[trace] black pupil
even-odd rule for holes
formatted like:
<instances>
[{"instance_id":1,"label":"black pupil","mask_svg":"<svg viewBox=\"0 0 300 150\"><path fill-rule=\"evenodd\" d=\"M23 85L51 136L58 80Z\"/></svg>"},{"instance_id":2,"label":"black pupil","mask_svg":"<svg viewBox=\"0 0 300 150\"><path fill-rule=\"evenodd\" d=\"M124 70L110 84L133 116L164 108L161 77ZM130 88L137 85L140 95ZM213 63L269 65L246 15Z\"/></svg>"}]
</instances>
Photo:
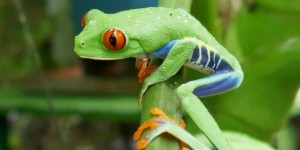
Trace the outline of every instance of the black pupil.
<instances>
[{"instance_id":1,"label":"black pupil","mask_svg":"<svg viewBox=\"0 0 300 150\"><path fill-rule=\"evenodd\" d=\"M116 46L117 40L116 39L115 32L113 32L109 38L109 41L111 45Z\"/></svg>"}]
</instances>

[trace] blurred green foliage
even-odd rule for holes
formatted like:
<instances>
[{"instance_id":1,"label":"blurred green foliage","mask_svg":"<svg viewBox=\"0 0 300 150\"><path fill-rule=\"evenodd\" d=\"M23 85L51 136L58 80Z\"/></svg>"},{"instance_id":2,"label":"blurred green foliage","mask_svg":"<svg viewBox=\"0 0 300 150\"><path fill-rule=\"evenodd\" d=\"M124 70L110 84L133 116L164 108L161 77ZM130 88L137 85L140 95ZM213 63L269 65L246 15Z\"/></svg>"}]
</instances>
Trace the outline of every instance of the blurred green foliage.
<instances>
[{"instance_id":1,"label":"blurred green foliage","mask_svg":"<svg viewBox=\"0 0 300 150\"><path fill-rule=\"evenodd\" d=\"M256 1L258 5L267 9L270 9L276 12L287 13L295 14L299 15L300 13L300 2L297 0L265 0L256 0L255 3Z\"/></svg>"},{"instance_id":2,"label":"blurred green foliage","mask_svg":"<svg viewBox=\"0 0 300 150\"><path fill-rule=\"evenodd\" d=\"M244 82L240 88L234 91L218 96L217 102L209 102L216 98L207 98L207 102L213 112L221 127L224 129L242 132L251 135L256 138L269 142L271 142L275 135L286 122L288 118L288 113L300 84L300 65L300 32L299 28L300 24L300 16L297 10L300 10L299 1L276 1L258 0L254 5L254 7L244 4L233 20L230 23L225 35L225 47L240 59L245 75ZM266 4L270 4L269 7L265 7ZM287 9L289 7L292 9Z\"/></svg>"},{"instance_id":3,"label":"blurred green foliage","mask_svg":"<svg viewBox=\"0 0 300 150\"><path fill-rule=\"evenodd\" d=\"M18 19L18 15L14 7L14 2L7 0L3 0L0 4L0 17L1 15L0 24L0 33L2 37L0 41L0 48L1 46L0 55L0 78L3 82L12 79L12 80L21 78L30 73L35 69L33 64L32 57L28 51L28 46L25 39L24 32L22 28L21 24ZM49 48L48 41L53 30L53 21L50 17L46 17L45 6L45 1L33 0L24 3L24 10L26 10L27 20L32 30L32 34L39 49L44 62L45 66L49 65L50 61L48 56L49 52L47 48ZM35 6L33 10L32 8L33 4Z\"/></svg>"},{"instance_id":4,"label":"blurred green foliage","mask_svg":"<svg viewBox=\"0 0 300 150\"><path fill-rule=\"evenodd\" d=\"M239 89L220 95L203 99L207 106L216 118L222 129L236 131L244 133L267 142L271 142L273 138L279 130L286 122L289 116L289 110L300 84L300 29L300 0L258 0L245 3L250 1L243 1L241 8L232 20L222 30L216 27L219 23L217 11L217 1L213 0L194 0L191 11L218 39L222 39L220 42L240 60L245 74L245 78L242 85ZM31 57L26 50L26 45L20 23L17 19L17 14L13 8L12 4L9 0L5 0L0 2L0 16L1 20L0 25L0 33L5 37L0 39L0 84L8 80L23 77L33 70L33 66ZM51 65L49 46L50 46L49 39L54 29L55 20L45 14L45 1L34 0L24 3L26 13L34 37L39 49L43 61L44 67ZM96 107L95 102L81 105L81 102L86 103L85 99L89 99L89 97L80 97L76 104L83 107L74 108L71 113L78 113L78 111L85 113L89 108ZM108 107L103 109L108 118L119 116L124 119L128 118L128 115ZM18 105L32 106L21 100L27 100L32 98L25 94L23 99L17 99ZM59 109L68 110L66 101L60 101L64 104L56 107ZM123 104L124 109L131 107L132 103ZM108 106L120 105L115 102L107 103ZM199 77L198 72L191 75ZM31 102L38 106L40 103ZM92 101L97 101L94 97ZM37 99L43 99L38 96ZM33 10L31 6L35 6ZM12 108L16 106L12 104ZM115 115L108 115L111 113Z\"/></svg>"},{"instance_id":5,"label":"blurred green foliage","mask_svg":"<svg viewBox=\"0 0 300 150\"><path fill-rule=\"evenodd\" d=\"M219 12L219 15L214 15L208 11L213 10L216 5L208 5L214 2L207 3L201 0L199 1L194 1L193 4L198 3L204 9L198 9L194 4L191 11L195 17L199 19L216 38L233 54L240 60L245 76L242 86L236 90L219 95L202 99L223 130L229 130L247 134L258 139L269 143L273 143L278 131L287 124L292 103L295 98L296 93L300 86L300 65L300 32L299 28L300 24L300 1L261 0L253 1L241 1L241 5L236 14L235 13L236 9L227 0L226 6L220 5L219 11L224 9L228 12ZM189 80L195 79L201 77L196 71L187 70ZM194 125L188 122L188 128L192 133L197 134L197 130ZM223 27L220 27L220 19L222 19ZM203 17L203 14L207 14L207 18ZM293 140L291 136L289 139L284 140ZM231 7L226 9L227 5ZM234 3L238 1L230 1Z\"/></svg>"}]
</instances>

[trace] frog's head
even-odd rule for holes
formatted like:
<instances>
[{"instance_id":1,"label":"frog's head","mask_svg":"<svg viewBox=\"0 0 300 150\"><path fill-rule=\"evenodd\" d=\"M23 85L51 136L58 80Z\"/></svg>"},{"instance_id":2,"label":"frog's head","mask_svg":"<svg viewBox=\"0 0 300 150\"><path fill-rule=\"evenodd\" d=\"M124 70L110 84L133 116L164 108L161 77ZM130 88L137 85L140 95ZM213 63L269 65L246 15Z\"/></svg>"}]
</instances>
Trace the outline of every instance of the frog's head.
<instances>
[{"instance_id":1,"label":"frog's head","mask_svg":"<svg viewBox=\"0 0 300 150\"><path fill-rule=\"evenodd\" d=\"M83 31L79 35L75 37L75 51L80 57L92 59L103 60L108 60L121 59L125 58L138 56L144 54L144 50L141 47L138 41L130 40L125 32L126 31L124 27L125 26L123 20L116 18L109 14L106 14L98 10L91 10L83 16L82 21Z\"/></svg>"}]
</instances>

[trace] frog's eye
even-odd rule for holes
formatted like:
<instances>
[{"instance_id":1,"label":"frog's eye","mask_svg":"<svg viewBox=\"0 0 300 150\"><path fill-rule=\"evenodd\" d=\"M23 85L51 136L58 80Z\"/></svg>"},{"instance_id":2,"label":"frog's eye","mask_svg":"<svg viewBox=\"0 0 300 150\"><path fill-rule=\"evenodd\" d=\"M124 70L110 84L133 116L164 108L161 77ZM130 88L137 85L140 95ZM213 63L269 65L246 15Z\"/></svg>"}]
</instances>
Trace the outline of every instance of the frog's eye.
<instances>
[{"instance_id":1,"label":"frog's eye","mask_svg":"<svg viewBox=\"0 0 300 150\"><path fill-rule=\"evenodd\" d=\"M82 28L83 27L85 27L86 23L86 19L87 13L85 13L82 18L81 21Z\"/></svg>"},{"instance_id":2,"label":"frog's eye","mask_svg":"<svg viewBox=\"0 0 300 150\"><path fill-rule=\"evenodd\" d=\"M121 31L117 29L112 28L110 29L109 29L104 33L103 38L103 42L106 48L110 49L111 50L116 51L122 49L126 44L126 38L125 34Z\"/></svg>"}]
</instances>

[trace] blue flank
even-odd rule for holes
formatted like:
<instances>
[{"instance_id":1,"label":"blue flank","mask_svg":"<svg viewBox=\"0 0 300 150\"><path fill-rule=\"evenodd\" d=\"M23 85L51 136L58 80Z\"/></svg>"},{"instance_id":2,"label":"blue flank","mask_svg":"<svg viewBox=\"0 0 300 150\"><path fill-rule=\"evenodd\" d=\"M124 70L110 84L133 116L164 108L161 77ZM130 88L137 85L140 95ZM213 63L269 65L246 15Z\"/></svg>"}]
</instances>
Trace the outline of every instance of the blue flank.
<instances>
[{"instance_id":1,"label":"blue flank","mask_svg":"<svg viewBox=\"0 0 300 150\"><path fill-rule=\"evenodd\" d=\"M215 54L215 56L214 61L215 65L213 69L216 70L217 64L221 58L220 57L219 55ZM232 68L231 70L233 70ZM222 62L222 61L221 60L221 62ZM229 66L229 65L228 64L228 66ZM218 67L218 69L219 69L219 68Z\"/></svg>"},{"instance_id":2,"label":"blue flank","mask_svg":"<svg viewBox=\"0 0 300 150\"><path fill-rule=\"evenodd\" d=\"M203 45L202 45L200 50L199 50L200 44L199 46L195 48L194 53L193 52L191 59L188 61L200 67L212 70L214 72L231 71L233 71L233 68L229 65L227 61L221 58L218 54L213 52L214 51L209 50ZM197 61L200 56L200 52L201 50L201 56L200 65L198 60L198 63ZM210 55L210 59L208 59L209 57ZM219 62L220 60L220 64ZM207 62L208 61L210 62Z\"/></svg>"},{"instance_id":3,"label":"blue flank","mask_svg":"<svg viewBox=\"0 0 300 150\"><path fill-rule=\"evenodd\" d=\"M204 46L202 46L201 49L202 58L201 59L200 65L205 66L208 60L208 53L206 52L208 52L206 47Z\"/></svg>"},{"instance_id":4,"label":"blue flank","mask_svg":"<svg viewBox=\"0 0 300 150\"><path fill-rule=\"evenodd\" d=\"M166 57L173 46L176 42L178 40L174 40L168 43L164 46L157 50L153 52L150 56L156 58L166 58Z\"/></svg>"},{"instance_id":5,"label":"blue flank","mask_svg":"<svg viewBox=\"0 0 300 150\"><path fill-rule=\"evenodd\" d=\"M193 63L197 68L198 66L200 70L203 69L209 69L216 73L218 72L227 71L232 71L233 69L228 63L227 61L222 58L216 53L213 52L215 51L208 50L206 46L204 45L198 45L194 50L193 54L187 62ZM166 58L169 52L173 46L177 41L178 40L173 40L165 45L159 49L155 51L148 56L151 58ZM201 59L200 61L198 60L201 55ZM210 57L209 62L206 61L208 61L209 55ZM208 64L206 67L207 62Z\"/></svg>"},{"instance_id":6,"label":"blue flank","mask_svg":"<svg viewBox=\"0 0 300 150\"><path fill-rule=\"evenodd\" d=\"M197 46L194 50L192 57L190 60L190 62L195 63L196 63L196 62L200 56L199 53L199 47Z\"/></svg>"},{"instance_id":7,"label":"blue flank","mask_svg":"<svg viewBox=\"0 0 300 150\"><path fill-rule=\"evenodd\" d=\"M212 68L210 69L215 70L214 68L215 68L217 63L214 59L214 56L217 55L217 54L212 51L210 51L210 57L211 55L210 61L208 65L208 68Z\"/></svg>"}]
</instances>

